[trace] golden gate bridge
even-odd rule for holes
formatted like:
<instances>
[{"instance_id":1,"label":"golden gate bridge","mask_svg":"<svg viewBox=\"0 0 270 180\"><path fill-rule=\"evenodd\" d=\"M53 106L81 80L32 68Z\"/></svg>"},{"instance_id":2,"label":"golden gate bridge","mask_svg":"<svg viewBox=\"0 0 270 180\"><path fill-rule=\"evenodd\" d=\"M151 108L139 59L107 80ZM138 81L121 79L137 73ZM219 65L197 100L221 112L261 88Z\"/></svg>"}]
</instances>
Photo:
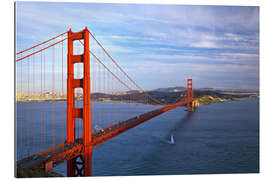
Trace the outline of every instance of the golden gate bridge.
<instances>
[{"instance_id":1,"label":"golden gate bridge","mask_svg":"<svg viewBox=\"0 0 270 180\"><path fill-rule=\"evenodd\" d=\"M187 87L175 101L175 103L167 104L158 99L142 88L128 75L110 55L90 31L86 28L79 32L72 32L71 29L48 40L16 53L16 97L17 103L16 107L17 113L17 165L24 168L31 169L42 168L46 171L50 171L56 166L66 161L67 163L67 176L91 176L92 172L92 152L93 148L161 114L178 107L186 105L189 111L193 111L194 104L194 100L192 79L187 79ZM137 102L152 106L151 110L146 109L145 112L137 112L135 107ZM124 103L126 105L118 109L114 108L115 104L111 102ZM61 138L56 138L56 135Z\"/></svg>"}]
</instances>

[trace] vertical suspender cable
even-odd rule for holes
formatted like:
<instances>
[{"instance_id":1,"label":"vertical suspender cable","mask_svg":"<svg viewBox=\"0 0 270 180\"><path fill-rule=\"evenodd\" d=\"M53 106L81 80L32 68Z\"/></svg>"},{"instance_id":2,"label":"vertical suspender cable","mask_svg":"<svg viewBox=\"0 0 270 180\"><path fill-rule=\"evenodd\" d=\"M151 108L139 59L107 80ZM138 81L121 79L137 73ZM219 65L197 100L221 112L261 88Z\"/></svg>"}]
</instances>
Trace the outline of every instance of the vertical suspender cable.
<instances>
[{"instance_id":1,"label":"vertical suspender cable","mask_svg":"<svg viewBox=\"0 0 270 180\"><path fill-rule=\"evenodd\" d=\"M46 54L44 50L43 59L44 63L43 64L43 82L44 86L43 84L44 95L43 110L43 120L44 124L43 127L43 131L44 137L43 135L44 141L43 139L44 146L43 144L44 151L47 147L46 148L47 143L46 136L47 135L46 128L47 123L46 120L46 73L45 75L46 71L46 63L45 65Z\"/></svg>"},{"instance_id":2,"label":"vertical suspender cable","mask_svg":"<svg viewBox=\"0 0 270 180\"><path fill-rule=\"evenodd\" d=\"M106 98L109 99L109 85L108 81L109 79L109 75L107 71L105 72L106 82L106 95L107 93ZM107 117L106 115L107 119L107 128L110 124L110 120L109 117L110 109L108 101L106 104L108 105L106 105L107 109Z\"/></svg>"},{"instance_id":3,"label":"vertical suspender cable","mask_svg":"<svg viewBox=\"0 0 270 180\"><path fill-rule=\"evenodd\" d=\"M91 62L93 63L92 67L92 71L91 72L93 73L92 77L92 81L91 81L93 85L92 88L93 86L93 90L91 92L97 93L96 92L96 79L95 81L96 75L96 64L94 58ZM93 120L94 124L93 128L94 127L96 127L97 123L96 120L97 122L97 118L96 113L95 111L93 118L94 116L94 122ZM94 100L93 106L95 107L94 109L96 110L96 103ZM95 97L91 98L94 99L94 98ZM95 128L93 129L95 130ZM90 46L91 48L91 45ZM90 58L91 60L91 57Z\"/></svg>"},{"instance_id":4,"label":"vertical suspender cable","mask_svg":"<svg viewBox=\"0 0 270 180\"><path fill-rule=\"evenodd\" d=\"M131 117L131 98L132 88L128 94L129 96L129 117Z\"/></svg>"},{"instance_id":5,"label":"vertical suspender cable","mask_svg":"<svg viewBox=\"0 0 270 180\"><path fill-rule=\"evenodd\" d=\"M133 116L133 101L134 91L133 88L130 96L131 96L131 108L132 118Z\"/></svg>"},{"instance_id":6,"label":"vertical suspender cable","mask_svg":"<svg viewBox=\"0 0 270 180\"><path fill-rule=\"evenodd\" d=\"M110 114L109 115L110 123L109 123L111 127L112 121L112 100L111 102L112 97L112 93L111 80L111 76L109 72L108 73L108 77L109 83L108 81L109 92L109 96L110 102L109 100ZM112 67L109 68L112 69Z\"/></svg>"},{"instance_id":7,"label":"vertical suspender cable","mask_svg":"<svg viewBox=\"0 0 270 180\"><path fill-rule=\"evenodd\" d=\"M106 108L105 103L103 98L103 104L102 102L103 106L103 112L104 116L103 114L104 127L103 125L104 129L106 126ZM105 75L105 68L103 68L103 88L104 96L103 94L104 98L106 97L105 86L105 78L106 80Z\"/></svg>"},{"instance_id":8,"label":"vertical suspender cable","mask_svg":"<svg viewBox=\"0 0 270 180\"><path fill-rule=\"evenodd\" d=\"M33 122L34 120L33 125L33 151L35 154L35 147L36 143L35 145L36 137L35 131L36 129L36 111L33 111ZM32 61L34 62L32 63L33 67L32 66L33 72L33 88L32 88L33 90L32 95L34 98L35 100L35 61L34 57L35 57L34 55ZM34 47L33 50L34 52Z\"/></svg>"},{"instance_id":9,"label":"vertical suspender cable","mask_svg":"<svg viewBox=\"0 0 270 180\"><path fill-rule=\"evenodd\" d=\"M54 102L55 94L55 69L54 67L55 63L54 65L55 61L55 46L53 46L52 49L52 98L51 96L52 100L52 130L53 136L52 134L53 140L53 147L55 147L55 106Z\"/></svg>"},{"instance_id":10,"label":"vertical suspender cable","mask_svg":"<svg viewBox=\"0 0 270 180\"><path fill-rule=\"evenodd\" d=\"M42 101L40 104L40 112L41 118L40 116L41 122L41 127L40 140L41 144L40 142L40 150L44 149L43 148L43 103ZM41 78L40 83L40 87L41 89L40 94L41 98L40 96L41 102L43 98L42 95L43 97L43 84L42 79L43 81L42 72L43 74L42 69L43 71L42 62L42 53L41 51L40 61L41 59L40 64L41 64L40 67L41 67L40 72L41 72L40 75Z\"/></svg>"},{"instance_id":11,"label":"vertical suspender cable","mask_svg":"<svg viewBox=\"0 0 270 180\"><path fill-rule=\"evenodd\" d=\"M30 70L30 61L31 60L27 59L28 63L27 61L27 95L28 99L26 100L28 100L27 107L28 111L27 109L27 151L29 157L30 154L30 126L29 128L30 124L30 90L29 86Z\"/></svg>"},{"instance_id":12,"label":"vertical suspender cable","mask_svg":"<svg viewBox=\"0 0 270 180\"><path fill-rule=\"evenodd\" d=\"M94 66L95 64L93 60L91 61L92 65L93 66L90 66L90 68L92 67L93 68L89 71L92 72L91 81L92 85L91 88L91 92L94 93L95 91L95 68ZM93 124L92 126L94 127L94 131L95 131L96 121L96 116L91 116L93 117L92 120ZM96 103L92 103L94 107L94 105ZM93 99L94 99L92 95L91 97ZM89 41L89 44L90 44L91 41ZM91 56L90 54L90 58L91 60ZM91 47L91 45L89 45L89 46ZM91 112L93 115L92 111Z\"/></svg>"},{"instance_id":13,"label":"vertical suspender cable","mask_svg":"<svg viewBox=\"0 0 270 180\"><path fill-rule=\"evenodd\" d=\"M121 101L121 105L124 106L123 101L122 103L123 98L122 87L122 85L120 85L120 93ZM122 108L120 108L120 113L121 117L120 115L120 119L122 122L123 114L122 114L124 111L124 107Z\"/></svg>"},{"instance_id":14,"label":"vertical suspender cable","mask_svg":"<svg viewBox=\"0 0 270 180\"><path fill-rule=\"evenodd\" d=\"M23 106L23 99L21 99L20 108L20 117L21 115L20 122L20 146L21 158L23 158L23 126L22 128L23 124L23 108L22 110ZM20 68L21 68L20 73L21 73L20 82L21 80L20 84L21 88L20 86L21 92L21 97L23 97L23 92L22 83L22 79L23 75L22 70L23 60L20 65L21 65Z\"/></svg>"},{"instance_id":15,"label":"vertical suspender cable","mask_svg":"<svg viewBox=\"0 0 270 180\"><path fill-rule=\"evenodd\" d=\"M98 64L99 78L98 82L99 90L99 127L102 128L101 125L102 127L101 120L101 103L100 99L101 93L101 68L100 70L101 67L100 66L102 65Z\"/></svg>"},{"instance_id":16,"label":"vertical suspender cable","mask_svg":"<svg viewBox=\"0 0 270 180\"><path fill-rule=\"evenodd\" d=\"M62 47L61 49L62 49L61 55L62 57L61 56L62 62L62 66L61 75L62 73L61 82L61 87L62 85L61 89L62 103L61 102L62 106L62 142L63 144L65 140L64 139L64 120L65 122L64 115L64 99L63 101L64 95L64 57L63 53L64 55L63 50L63 42L61 43Z\"/></svg>"},{"instance_id":17,"label":"vertical suspender cable","mask_svg":"<svg viewBox=\"0 0 270 180\"><path fill-rule=\"evenodd\" d=\"M111 105L112 109L111 114L111 119L113 125L114 123L113 112L113 108L114 100L113 102L114 96L114 92L113 81L113 77L111 74L111 91L112 99L111 97L112 101ZM113 65L111 69L113 70Z\"/></svg>"},{"instance_id":18,"label":"vertical suspender cable","mask_svg":"<svg viewBox=\"0 0 270 180\"><path fill-rule=\"evenodd\" d=\"M108 100L110 96L109 95L110 91L109 82L109 72L106 71L107 76L106 74L107 80L107 87L106 85L107 89L107 96ZM110 108L109 104L110 106L109 102L107 103L108 105L107 104L108 109L107 116L108 120L108 124L107 127L110 126Z\"/></svg>"}]
</instances>

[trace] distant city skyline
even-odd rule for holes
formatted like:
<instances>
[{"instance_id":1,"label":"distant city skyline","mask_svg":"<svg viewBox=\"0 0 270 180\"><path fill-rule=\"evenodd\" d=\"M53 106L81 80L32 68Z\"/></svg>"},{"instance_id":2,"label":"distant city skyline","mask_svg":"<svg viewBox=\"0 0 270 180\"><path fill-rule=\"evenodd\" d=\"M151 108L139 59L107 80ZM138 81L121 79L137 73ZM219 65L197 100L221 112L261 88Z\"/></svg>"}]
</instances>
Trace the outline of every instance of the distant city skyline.
<instances>
[{"instance_id":1,"label":"distant city skyline","mask_svg":"<svg viewBox=\"0 0 270 180\"><path fill-rule=\"evenodd\" d=\"M185 86L187 78L192 77L195 88L236 89L259 90L259 7L237 6L162 5L89 3L37 2L16 2L16 49L19 51L66 31L71 28L73 32L81 30L87 26L118 63L140 86L147 90L170 87Z\"/></svg>"}]
</instances>

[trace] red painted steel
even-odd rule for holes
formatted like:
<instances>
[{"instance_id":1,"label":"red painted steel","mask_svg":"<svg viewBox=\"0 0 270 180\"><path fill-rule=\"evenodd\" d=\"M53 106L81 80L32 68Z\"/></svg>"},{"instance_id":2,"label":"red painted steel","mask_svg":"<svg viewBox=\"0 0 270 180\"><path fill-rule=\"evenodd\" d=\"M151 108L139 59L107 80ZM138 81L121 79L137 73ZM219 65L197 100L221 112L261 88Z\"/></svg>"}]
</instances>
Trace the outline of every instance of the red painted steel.
<instances>
[{"instance_id":1,"label":"red painted steel","mask_svg":"<svg viewBox=\"0 0 270 180\"><path fill-rule=\"evenodd\" d=\"M74 133L75 125L75 118L73 117L74 101L74 90L72 86L73 86L74 72L74 68L72 60L73 50L73 40L71 39L72 33L72 32L70 29L68 32L68 38L67 61L67 124L67 133L66 131L67 137L67 142L69 143L73 143L75 139L75 131Z\"/></svg>"},{"instance_id":2,"label":"red painted steel","mask_svg":"<svg viewBox=\"0 0 270 180\"><path fill-rule=\"evenodd\" d=\"M93 146L97 146L111 139L116 136L121 134L126 131L139 125L140 124L145 122L161 114L176 108L180 106L187 104L186 100L181 102L177 103L172 105L163 107L158 109L153 113L150 113L129 124L127 124L107 133L106 133L99 137L95 137L93 140ZM117 124L115 126L115 124L111 126L103 129L100 131L105 132L107 132L106 131L114 128Z\"/></svg>"},{"instance_id":3,"label":"red painted steel","mask_svg":"<svg viewBox=\"0 0 270 180\"><path fill-rule=\"evenodd\" d=\"M92 147L91 143L92 139L91 132L91 94L90 67L90 63L89 42L89 32L87 28L86 27L83 33L84 39L84 67L83 88L83 97L84 95L83 102L83 143L85 147L83 155L84 167L84 176L91 176L92 172Z\"/></svg>"},{"instance_id":4,"label":"red painted steel","mask_svg":"<svg viewBox=\"0 0 270 180\"><path fill-rule=\"evenodd\" d=\"M165 105L161 103L147 93L131 79L107 52L89 31L86 27L83 31L77 32L67 31L67 37L51 45L26 56L18 58L16 62L20 61L37 53L41 52L41 93L45 92L45 55L42 59L42 52L46 49L55 46L62 41L62 82L63 80L63 41L67 39L67 107L66 132L67 136L66 142L46 150L46 132L45 105L42 109L41 117L42 125L41 130L43 134L41 138L43 145L43 151L37 154L27 157L17 162L23 166L30 169L41 168L48 170L52 169L55 165L59 164L67 160L68 176L91 176L92 172L92 151L93 147L97 146L128 130L133 128L161 114L183 105L187 105L189 111L193 111L193 103L194 97L192 79L187 79L187 96L179 100L176 104ZM102 92L101 82L103 82L103 92L109 95L113 95L113 90L118 83L121 102L125 102L129 103L127 110L120 109L121 117L126 117L127 120L115 123L111 121L111 116L106 117L103 123L101 123L101 108L98 104L97 123L102 128L92 133L91 126L91 92L90 69L90 54L97 63L97 71L91 75L95 75L99 83L92 83L98 92ZM109 66L92 52L90 51L89 42L89 33L102 49L102 50L116 66L115 70L120 70L131 83L143 93L134 94L132 95L125 92L133 90L114 70L110 65ZM128 116L132 111L131 103L136 95L140 96L141 102L152 104L162 104L160 108L154 110L129 119ZM75 107L75 88L83 88L83 108ZM81 118L83 123L83 135L79 138L75 139L75 122L76 118ZM75 79L74 74L74 65L77 63L83 63L83 77L80 79ZM76 39L83 45L84 50L83 54L75 55L73 53L74 46L73 44ZM53 74L52 78L53 96L55 89L55 79L54 48L53 55L52 70ZM102 69L103 73L104 82L100 79ZM113 84L114 77L117 84ZM63 95L63 81L61 87ZM112 111L111 107L107 110L110 112ZM55 143L54 136L53 137L53 144ZM28 83L28 92L29 90L29 81ZM78 167L82 165L82 169Z\"/></svg>"},{"instance_id":5,"label":"red painted steel","mask_svg":"<svg viewBox=\"0 0 270 180\"><path fill-rule=\"evenodd\" d=\"M20 61L24 59L34 55L43 51L60 43L66 40L68 38L65 38L48 46L39 50L32 53L24 56L20 58L16 59L16 62Z\"/></svg>"},{"instance_id":6,"label":"red painted steel","mask_svg":"<svg viewBox=\"0 0 270 180\"><path fill-rule=\"evenodd\" d=\"M40 168L44 167L46 163L51 161L57 164L64 162L64 160L67 160L68 176L75 176L77 166L76 162L76 158L82 154L83 154L85 176L91 175L92 148L101 144L124 132L125 132L161 114L183 105L187 104L186 100L181 101L175 104L162 107L155 110L151 112L143 114L139 118L134 121L129 120L115 124L111 126L98 131L93 134L93 139L90 146L84 146L83 141L83 137L79 138L73 143L67 143L61 144L55 147L24 159L18 162L20 164L24 167L32 169ZM41 160L38 160L40 156Z\"/></svg>"},{"instance_id":7,"label":"red painted steel","mask_svg":"<svg viewBox=\"0 0 270 180\"><path fill-rule=\"evenodd\" d=\"M76 118L83 118L83 140L84 150L83 154L84 168L84 172L85 176L90 176L91 174L92 145L91 144L92 137L91 136L91 99L90 64L89 41L89 32L86 27L83 31L74 33L70 29L68 32L68 67L67 90L67 143L74 143L75 139L75 122ZM77 87L83 88L83 109L75 108L74 98L75 94L75 88L79 88ZM84 48L84 51L82 55L73 55L73 42L76 40L81 40L82 38L84 42L83 44ZM74 79L74 63L83 63L84 74L82 79ZM68 160L67 167L70 172L70 176L75 175L76 168L76 160Z\"/></svg>"},{"instance_id":8,"label":"red painted steel","mask_svg":"<svg viewBox=\"0 0 270 180\"><path fill-rule=\"evenodd\" d=\"M64 95L64 54L63 41L61 44L62 48L61 46L61 66L62 64L61 73L61 92L63 97ZM65 139L64 126L65 122L64 113L65 113L64 111L65 107L64 109L64 103L62 103L62 143L64 143Z\"/></svg>"},{"instance_id":9,"label":"red painted steel","mask_svg":"<svg viewBox=\"0 0 270 180\"><path fill-rule=\"evenodd\" d=\"M158 104L162 105L166 105L165 104L156 99L151 96L142 88L131 78L130 77L119 65L110 55L105 49L94 36L89 30L89 32L90 34L97 43L102 49L103 51L112 61L125 76L139 89L147 95L145 96L147 96L151 99Z\"/></svg>"},{"instance_id":10,"label":"red painted steel","mask_svg":"<svg viewBox=\"0 0 270 180\"><path fill-rule=\"evenodd\" d=\"M34 48L44 44L57 38L67 33L68 32L65 32L52 38L48 40L43 42L31 47L17 53L15 54L18 55L32 49L34 49Z\"/></svg>"},{"instance_id":11,"label":"red painted steel","mask_svg":"<svg viewBox=\"0 0 270 180\"><path fill-rule=\"evenodd\" d=\"M83 33L84 41L84 53L83 58L84 68L83 87L83 97L84 95L83 102L83 142L85 146L89 146L87 145L91 144L91 89L90 84L91 86L90 77L90 63L89 44L89 32L87 28L86 27Z\"/></svg>"},{"instance_id":12,"label":"red painted steel","mask_svg":"<svg viewBox=\"0 0 270 180\"><path fill-rule=\"evenodd\" d=\"M45 167L44 168L46 172L47 172L53 169L53 161L49 161L45 163Z\"/></svg>"},{"instance_id":13,"label":"red painted steel","mask_svg":"<svg viewBox=\"0 0 270 180\"><path fill-rule=\"evenodd\" d=\"M192 111L193 111L193 102L192 104L193 100L193 88L192 79L187 79L187 107L189 112Z\"/></svg>"}]
</instances>

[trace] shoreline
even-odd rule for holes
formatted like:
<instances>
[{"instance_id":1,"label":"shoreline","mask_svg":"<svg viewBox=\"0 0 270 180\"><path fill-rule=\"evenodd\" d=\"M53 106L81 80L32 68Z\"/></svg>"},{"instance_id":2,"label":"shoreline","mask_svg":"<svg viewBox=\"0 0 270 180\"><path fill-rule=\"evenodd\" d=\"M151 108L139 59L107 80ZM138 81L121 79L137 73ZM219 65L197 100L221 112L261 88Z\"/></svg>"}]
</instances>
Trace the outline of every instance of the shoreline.
<instances>
[{"instance_id":1,"label":"shoreline","mask_svg":"<svg viewBox=\"0 0 270 180\"><path fill-rule=\"evenodd\" d=\"M203 96L198 98L194 98L199 102L199 106L215 103L231 101L236 101L249 99L254 98L259 99L259 97L235 97L227 98L215 97L208 95ZM57 99L55 100L47 99L45 100L15 100L16 104L18 102L61 102L68 101L65 99ZM130 102L128 101L111 101L113 100L100 101L92 100L92 102L106 102L104 103L111 102L128 103ZM135 101L131 103L143 104L147 104L146 103L138 102ZM83 100L79 100L78 102L83 102ZM157 105L155 104L150 104L153 105Z\"/></svg>"},{"instance_id":2,"label":"shoreline","mask_svg":"<svg viewBox=\"0 0 270 180\"><path fill-rule=\"evenodd\" d=\"M231 101L237 101L251 99L256 98L254 99L259 99L259 97L243 97L235 98L237 97L231 98L219 98L218 96L218 98L210 96L204 96L200 98L198 98L199 104L200 102L199 106L207 105L210 104L215 103L219 103Z\"/></svg>"}]
</instances>

